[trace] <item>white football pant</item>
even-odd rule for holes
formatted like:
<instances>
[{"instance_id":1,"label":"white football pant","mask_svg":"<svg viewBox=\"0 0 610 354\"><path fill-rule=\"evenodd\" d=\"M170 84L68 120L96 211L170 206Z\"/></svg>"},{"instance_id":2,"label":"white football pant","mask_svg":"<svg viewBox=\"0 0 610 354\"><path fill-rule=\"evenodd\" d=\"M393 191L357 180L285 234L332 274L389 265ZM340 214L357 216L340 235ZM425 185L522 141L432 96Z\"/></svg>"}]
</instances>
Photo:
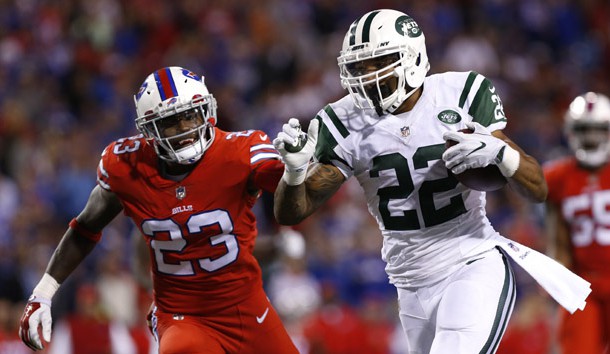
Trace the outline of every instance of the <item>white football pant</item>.
<instances>
[{"instance_id":1,"label":"white football pant","mask_svg":"<svg viewBox=\"0 0 610 354\"><path fill-rule=\"evenodd\" d=\"M431 286L414 289L398 289L399 311L401 323L407 337L407 354L461 354L494 353L505 330L515 302L516 288L513 271L507 258L496 248L464 262L463 266L447 278Z\"/></svg>"}]
</instances>

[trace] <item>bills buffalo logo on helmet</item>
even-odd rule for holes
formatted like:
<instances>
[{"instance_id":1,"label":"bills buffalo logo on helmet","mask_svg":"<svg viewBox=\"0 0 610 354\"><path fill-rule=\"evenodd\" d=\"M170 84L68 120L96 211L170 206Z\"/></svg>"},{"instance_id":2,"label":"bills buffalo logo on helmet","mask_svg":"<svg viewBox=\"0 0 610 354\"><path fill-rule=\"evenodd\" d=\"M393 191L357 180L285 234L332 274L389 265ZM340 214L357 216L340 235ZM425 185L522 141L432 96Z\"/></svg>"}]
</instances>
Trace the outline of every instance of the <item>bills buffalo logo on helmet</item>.
<instances>
[{"instance_id":1,"label":"bills buffalo logo on helmet","mask_svg":"<svg viewBox=\"0 0 610 354\"><path fill-rule=\"evenodd\" d=\"M193 72L189 70L184 69L182 72L185 76L198 81L202 81L201 80L200 76Z\"/></svg>"},{"instance_id":2,"label":"bills buffalo logo on helmet","mask_svg":"<svg viewBox=\"0 0 610 354\"><path fill-rule=\"evenodd\" d=\"M148 86L148 83L146 82L144 82L139 89L136 95L136 98L138 101L146 90Z\"/></svg>"}]
</instances>

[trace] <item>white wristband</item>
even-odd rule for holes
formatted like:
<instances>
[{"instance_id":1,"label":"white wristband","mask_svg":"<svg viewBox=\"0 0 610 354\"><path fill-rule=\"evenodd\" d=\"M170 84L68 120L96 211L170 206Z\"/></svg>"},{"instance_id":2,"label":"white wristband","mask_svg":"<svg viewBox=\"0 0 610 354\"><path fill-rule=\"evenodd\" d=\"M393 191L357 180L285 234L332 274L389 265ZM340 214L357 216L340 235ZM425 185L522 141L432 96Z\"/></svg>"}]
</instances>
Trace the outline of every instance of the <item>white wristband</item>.
<instances>
[{"instance_id":1,"label":"white wristband","mask_svg":"<svg viewBox=\"0 0 610 354\"><path fill-rule=\"evenodd\" d=\"M51 300L54 295L58 289L60 285L54 278L47 273L45 273L37 285L34 289L32 293L34 295L46 299Z\"/></svg>"},{"instance_id":2,"label":"white wristband","mask_svg":"<svg viewBox=\"0 0 610 354\"><path fill-rule=\"evenodd\" d=\"M296 171L290 171L287 169L285 169L282 178L285 182L287 185L294 186L299 185L303 183L307 175L307 165L305 165L304 168L297 169Z\"/></svg>"},{"instance_id":3,"label":"white wristband","mask_svg":"<svg viewBox=\"0 0 610 354\"><path fill-rule=\"evenodd\" d=\"M508 145L506 145L504 149L503 154L501 161L497 163L497 165L502 175L508 178L512 177L518 169L520 162L520 153Z\"/></svg>"}]
</instances>

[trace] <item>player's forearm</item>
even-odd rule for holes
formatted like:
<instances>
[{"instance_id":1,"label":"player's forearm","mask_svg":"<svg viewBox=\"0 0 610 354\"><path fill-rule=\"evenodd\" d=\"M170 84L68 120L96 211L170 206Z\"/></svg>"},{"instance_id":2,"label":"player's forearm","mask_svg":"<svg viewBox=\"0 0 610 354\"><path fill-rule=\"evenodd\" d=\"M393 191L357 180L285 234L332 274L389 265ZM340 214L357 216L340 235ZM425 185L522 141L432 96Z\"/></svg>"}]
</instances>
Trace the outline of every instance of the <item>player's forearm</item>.
<instances>
[{"instance_id":1,"label":"player's forearm","mask_svg":"<svg viewBox=\"0 0 610 354\"><path fill-rule=\"evenodd\" d=\"M287 225L292 225L297 224L310 215L335 194L345 180L343 175L335 166L319 163L311 163L309 167L306 180L302 183L294 186L289 186L283 179L279 184L274 196L274 211L276 219L280 224Z\"/></svg>"},{"instance_id":2,"label":"player's forearm","mask_svg":"<svg viewBox=\"0 0 610 354\"><path fill-rule=\"evenodd\" d=\"M562 216L559 205L553 202L547 200L545 207L545 212L544 217L546 236L546 243L547 247L546 254L568 268L571 268L571 247L569 233L569 228Z\"/></svg>"},{"instance_id":3,"label":"player's forearm","mask_svg":"<svg viewBox=\"0 0 610 354\"><path fill-rule=\"evenodd\" d=\"M149 253L148 246L144 237L136 227L130 235L131 241L131 245L134 251L134 255L131 258L131 266L134 277L138 284L148 291L152 291L151 264Z\"/></svg>"},{"instance_id":4,"label":"player's forearm","mask_svg":"<svg viewBox=\"0 0 610 354\"><path fill-rule=\"evenodd\" d=\"M285 181L281 180L278 185L274 195L274 214L278 223L282 225L294 225L299 223L313 212L310 204L308 203L305 183L294 186L287 185Z\"/></svg>"},{"instance_id":5,"label":"player's forearm","mask_svg":"<svg viewBox=\"0 0 610 354\"><path fill-rule=\"evenodd\" d=\"M530 156L523 157L522 155L519 167L515 174L510 178L508 180L510 184L517 192L531 201L540 203L545 201L548 193L548 188L542 172L538 163Z\"/></svg>"},{"instance_id":6,"label":"player's forearm","mask_svg":"<svg viewBox=\"0 0 610 354\"><path fill-rule=\"evenodd\" d=\"M69 228L64 235L53 255L47 267L46 272L54 278L60 284L64 282L65 280L77 267L93 249L97 243L79 235L71 228Z\"/></svg>"},{"instance_id":7,"label":"player's forearm","mask_svg":"<svg viewBox=\"0 0 610 354\"><path fill-rule=\"evenodd\" d=\"M509 184L520 194L529 200L535 202L540 203L546 200L548 192L548 187L542 170L536 159L531 156L526 154L523 150L510 141L509 144L519 155L518 167L513 175L508 180Z\"/></svg>"}]
</instances>

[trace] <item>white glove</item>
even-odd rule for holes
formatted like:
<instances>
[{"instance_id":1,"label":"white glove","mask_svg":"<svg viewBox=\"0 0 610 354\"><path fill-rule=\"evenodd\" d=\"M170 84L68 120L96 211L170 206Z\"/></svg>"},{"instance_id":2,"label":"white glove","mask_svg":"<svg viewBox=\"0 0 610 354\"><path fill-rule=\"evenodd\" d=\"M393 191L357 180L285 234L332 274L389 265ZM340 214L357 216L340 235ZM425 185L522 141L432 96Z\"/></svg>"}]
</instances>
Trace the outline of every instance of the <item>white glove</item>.
<instances>
[{"instance_id":1,"label":"white glove","mask_svg":"<svg viewBox=\"0 0 610 354\"><path fill-rule=\"evenodd\" d=\"M459 174L468 169L485 167L491 164L497 164L502 161L499 155L500 151L507 146L506 142L493 136L488 129L476 122L471 122L466 124L468 128L474 130L471 134L455 131L445 132L442 139L456 141L459 143L449 148L443 153L442 158L445 162L446 167L451 170L454 174Z\"/></svg>"},{"instance_id":2,"label":"white glove","mask_svg":"<svg viewBox=\"0 0 610 354\"><path fill-rule=\"evenodd\" d=\"M19 334L22 341L31 349L35 351L43 349L38 330L38 326L42 325L42 335L47 344L51 339L52 326L51 307L51 300L34 295L32 295L29 299L20 322Z\"/></svg>"},{"instance_id":3,"label":"white glove","mask_svg":"<svg viewBox=\"0 0 610 354\"><path fill-rule=\"evenodd\" d=\"M283 125L282 130L272 142L280 154L285 165L285 170L282 179L289 185L299 185L303 183L306 176L309 163L314 154L317 142L319 123L317 119L311 120L309 126L307 134L301 131L301 126L297 118L291 118L287 123ZM306 142L304 143L306 137Z\"/></svg>"}]
</instances>

